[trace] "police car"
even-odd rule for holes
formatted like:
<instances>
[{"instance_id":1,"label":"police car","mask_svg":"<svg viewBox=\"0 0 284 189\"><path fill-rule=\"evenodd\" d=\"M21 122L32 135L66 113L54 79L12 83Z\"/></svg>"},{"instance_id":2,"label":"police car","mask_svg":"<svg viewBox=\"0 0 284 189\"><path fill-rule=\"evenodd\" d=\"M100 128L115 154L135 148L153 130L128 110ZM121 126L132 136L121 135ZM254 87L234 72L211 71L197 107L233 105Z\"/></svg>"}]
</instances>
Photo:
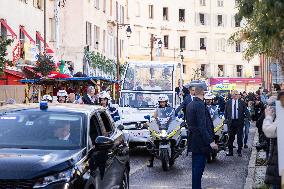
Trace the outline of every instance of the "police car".
<instances>
[{"instance_id":1,"label":"police car","mask_svg":"<svg viewBox=\"0 0 284 189\"><path fill-rule=\"evenodd\" d=\"M0 107L0 188L34 188L63 189L72 188L76 189L83 188L98 188L102 189L119 188L129 188L129 150L123 134L119 127L115 127L112 118L105 110L98 106L94 106L70 104L48 104L42 101L41 105L37 104L23 105L11 105Z\"/></svg>"}]
</instances>

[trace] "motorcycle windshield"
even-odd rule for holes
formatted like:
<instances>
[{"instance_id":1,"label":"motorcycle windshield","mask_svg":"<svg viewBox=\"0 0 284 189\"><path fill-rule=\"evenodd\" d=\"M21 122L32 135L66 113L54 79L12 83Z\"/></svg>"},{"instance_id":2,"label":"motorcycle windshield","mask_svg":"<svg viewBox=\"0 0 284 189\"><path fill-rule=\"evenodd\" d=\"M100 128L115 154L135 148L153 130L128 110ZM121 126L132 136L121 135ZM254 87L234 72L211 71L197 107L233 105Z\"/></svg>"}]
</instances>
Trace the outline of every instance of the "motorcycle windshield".
<instances>
[{"instance_id":1,"label":"motorcycle windshield","mask_svg":"<svg viewBox=\"0 0 284 189\"><path fill-rule=\"evenodd\" d=\"M160 129L166 129L166 131L169 127L170 122L173 120L175 114L174 113L174 109L171 107L166 107L164 108L158 108L157 110L158 124L160 125Z\"/></svg>"}]
</instances>

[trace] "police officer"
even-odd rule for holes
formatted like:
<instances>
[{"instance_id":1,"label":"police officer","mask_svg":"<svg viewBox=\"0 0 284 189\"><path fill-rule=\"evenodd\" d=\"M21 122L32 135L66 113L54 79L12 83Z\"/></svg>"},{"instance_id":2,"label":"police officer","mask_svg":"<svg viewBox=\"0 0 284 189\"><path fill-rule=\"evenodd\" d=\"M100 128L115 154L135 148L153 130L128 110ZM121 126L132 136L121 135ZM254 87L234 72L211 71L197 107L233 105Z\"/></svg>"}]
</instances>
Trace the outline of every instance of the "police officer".
<instances>
[{"instance_id":1,"label":"police officer","mask_svg":"<svg viewBox=\"0 0 284 189\"><path fill-rule=\"evenodd\" d=\"M110 113L113 119L117 116L119 116L118 110L114 107L110 105L109 100L110 102L111 98L108 92L104 91L103 91L99 94L98 99L99 97L99 104L103 107L109 110Z\"/></svg>"},{"instance_id":2,"label":"police officer","mask_svg":"<svg viewBox=\"0 0 284 189\"><path fill-rule=\"evenodd\" d=\"M59 90L57 93L57 99L59 103L66 103L67 101L68 93L64 90Z\"/></svg>"}]
</instances>

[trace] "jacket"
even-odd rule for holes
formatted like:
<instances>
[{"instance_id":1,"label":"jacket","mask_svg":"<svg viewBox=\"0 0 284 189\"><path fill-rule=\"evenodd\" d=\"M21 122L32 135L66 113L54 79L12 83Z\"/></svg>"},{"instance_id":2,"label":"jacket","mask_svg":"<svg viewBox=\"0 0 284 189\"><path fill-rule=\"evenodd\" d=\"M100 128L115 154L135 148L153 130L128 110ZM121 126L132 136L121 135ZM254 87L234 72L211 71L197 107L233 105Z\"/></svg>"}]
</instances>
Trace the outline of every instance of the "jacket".
<instances>
[{"instance_id":1,"label":"jacket","mask_svg":"<svg viewBox=\"0 0 284 189\"><path fill-rule=\"evenodd\" d=\"M245 102L239 99L238 102L238 118L239 124L240 126L244 126L244 119L249 117L247 108ZM224 113L225 119L229 128L230 128L230 127L232 123L232 99L228 101L225 106L225 111Z\"/></svg>"},{"instance_id":2,"label":"jacket","mask_svg":"<svg viewBox=\"0 0 284 189\"><path fill-rule=\"evenodd\" d=\"M176 115L181 111L179 110L183 110L185 116L186 112L186 108L189 103L192 102L192 96L191 95L187 95L186 97L180 105L176 110L176 112L175 110Z\"/></svg>"},{"instance_id":3,"label":"jacket","mask_svg":"<svg viewBox=\"0 0 284 189\"><path fill-rule=\"evenodd\" d=\"M95 105L97 104L93 102L92 101L88 96L86 93L82 98L82 102L83 100L84 104Z\"/></svg>"},{"instance_id":4,"label":"jacket","mask_svg":"<svg viewBox=\"0 0 284 189\"><path fill-rule=\"evenodd\" d=\"M271 142L270 155L268 160L266 173L265 178L265 182L266 184L281 185L281 178L279 175L278 156L277 134L277 118L273 123L273 118L270 116L266 116L263 122L263 126L262 126L264 134L267 136L265 137L271 138Z\"/></svg>"},{"instance_id":5,"label":"jacket","mask_svg":"<svg viewBox=\"0 0 284 189\"><path fill-rule=\"evenodd\" d=\"M214 127L209 113L203 101L199 98L195 97L193 101L187 105L186 110L186 121L189 127L189 141L188 145L189 149L192 153L198 153L209 154L211 151L210 142L211 144L214 140L214 133L212 129Z\"/></svg>"}]
</instances>

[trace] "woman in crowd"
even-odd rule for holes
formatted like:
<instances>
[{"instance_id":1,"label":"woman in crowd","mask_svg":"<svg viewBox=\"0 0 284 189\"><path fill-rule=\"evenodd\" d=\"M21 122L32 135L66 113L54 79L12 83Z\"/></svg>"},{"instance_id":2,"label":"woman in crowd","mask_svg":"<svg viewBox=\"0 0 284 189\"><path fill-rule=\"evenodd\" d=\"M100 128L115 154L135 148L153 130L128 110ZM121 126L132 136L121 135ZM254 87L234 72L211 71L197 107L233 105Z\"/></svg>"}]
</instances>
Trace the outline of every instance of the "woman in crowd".
<instances>
[{"instance_id":1,"label":"woman in crowd","mask_svg":"<svg viewBox=\"0 0 284 189\"><path fill-rule=\"evenodd\" d=\"M265 183L273 186L273 189L280 189L281 187L281 178L279 175L278 155L277 134L277 127L279 124L276 115L275 107L274 103L275 101L275 97L271 97L269 100L269 106L266 108L265 113L265 118L263 122L263 126L262 126L264 134L269 138L271 139L270 154L268 161L265 180ZM278 98L276 99L280 100L281 105L284 109L284 91L282 91L278 93Z\"/></svg>"}]
</instances>

